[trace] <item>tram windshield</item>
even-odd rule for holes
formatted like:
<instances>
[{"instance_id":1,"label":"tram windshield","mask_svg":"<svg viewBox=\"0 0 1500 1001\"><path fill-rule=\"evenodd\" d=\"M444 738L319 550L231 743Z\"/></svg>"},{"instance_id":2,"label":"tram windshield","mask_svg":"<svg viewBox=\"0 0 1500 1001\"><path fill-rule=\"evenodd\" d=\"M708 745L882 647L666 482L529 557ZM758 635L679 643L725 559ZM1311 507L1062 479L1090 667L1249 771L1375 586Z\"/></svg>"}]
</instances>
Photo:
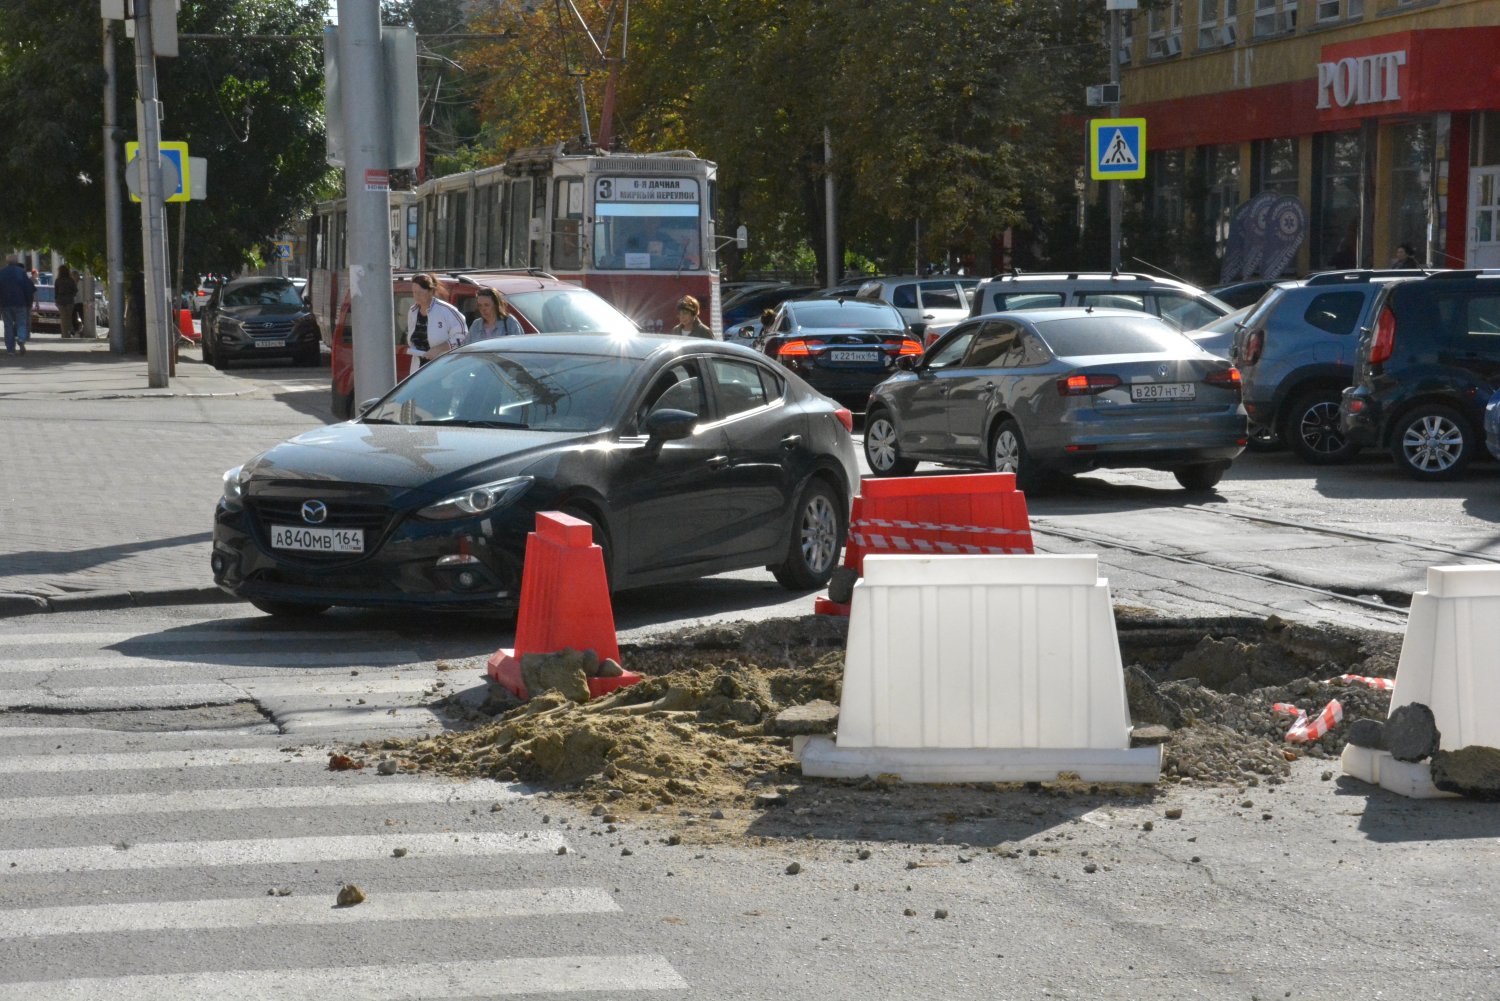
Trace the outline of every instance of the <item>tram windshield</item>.
<instances>
[{"instance_id":1,"label":"tram windshield","mask_svg":"<svg viewBox=\"0 0 1500 1001\"><path fill-rule=\"evenodd\" d=\"M602 177L595 179L595 229L593 243L593 265L598 270L701 270L704 262L701 247L701 200L698 180L690 178Z\"/></svg>"}]
</instances>

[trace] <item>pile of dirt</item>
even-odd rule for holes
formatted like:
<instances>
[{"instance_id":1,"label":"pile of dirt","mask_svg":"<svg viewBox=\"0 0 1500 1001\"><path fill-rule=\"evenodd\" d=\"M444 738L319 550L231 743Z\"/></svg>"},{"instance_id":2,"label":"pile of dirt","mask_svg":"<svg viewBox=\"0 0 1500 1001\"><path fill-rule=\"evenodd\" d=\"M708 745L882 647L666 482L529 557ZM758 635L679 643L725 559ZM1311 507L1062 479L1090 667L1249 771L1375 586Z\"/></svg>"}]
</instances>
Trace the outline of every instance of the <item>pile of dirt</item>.
<instances>
[{"instance_id":1,"label":"pile of dirt","mask_svg":"<svg viewBox=\"0 0 1500 1001\"><path fill-rule=\"evenodd\" d=\"M398 768L530 783L617 811L658 811L669 805L700 811L746 810L778 803L778 789L802 782L789 738L772 736L769 723L780 710L820 699L838 703L842 676L846 620L813 616L800 619L684 630L621 651L624 665L647 680L592 702L577 704L552 691L521 705L498 695L469 718L474 728L410 740L391 740L365 745L365 751L394 759ZM1385 719L1390 693L1337 680L1341 674L1393 677L1401 637L1296 625L1277 619L1165 620L1123 607L1117 617L1133 723L1167 726L1163 780L1242 784L1280 780L1298 755L1329 756L1340 753L1349 724L1360 718ZM1344 705L1344 722L1309 744L1288 744L1284 738L1294 718L1273 712L1273 703L1292 703L1313 715L1334 697ZM879 777L856 783L827 782L826 786L890 790ZM450 697L449 714L461 711Z\"/></svg>"}]
</instances>

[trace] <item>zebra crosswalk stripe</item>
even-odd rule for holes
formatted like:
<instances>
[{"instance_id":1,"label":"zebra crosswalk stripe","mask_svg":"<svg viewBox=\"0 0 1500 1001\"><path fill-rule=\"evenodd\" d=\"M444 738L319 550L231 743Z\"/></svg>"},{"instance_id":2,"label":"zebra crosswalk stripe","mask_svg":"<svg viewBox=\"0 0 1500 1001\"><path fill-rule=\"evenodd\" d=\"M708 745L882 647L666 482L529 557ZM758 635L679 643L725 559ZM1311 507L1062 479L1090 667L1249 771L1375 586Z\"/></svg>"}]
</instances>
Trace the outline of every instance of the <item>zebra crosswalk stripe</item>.
<instances>
[{"instance_id":1,"label":"zebra crosswalk stripe","mask_svg":"<svg viewBox=\"0 0 1500 1001\"><path fill-rule=\"evenodd\" d=\"M0 910L0 939L32 939L50 936L176 930L240 929L410 921L485 920L566 914L595 914L620 912L620 907L604 888L559 887L443 892L398 892L373 894L357 908L331 908L326 894L317 896L259 897L71 906Z\"/></svg>"},{"instance_id":2,"label":"zebra crosswalk stripe","mask_svg":"<svg viewBox=\"0 0 1500 1001\"><path fill-rule=\"evenodd\" d=\"M319 807L346 807L488 802L521 798L512 787L486 782L450 783L404 782L387 779L363 784L190 790L142 793L86 795L0 799L0 821L39 818L82 817Z\"/></svg>"},{"instance_id":3,"label":"zebra crosswalk stripe","mask_svg":"<svg viewBox=\"0 0 1500 1001\"><path fill-rule=\"evenodd\" d=\"M100 771L161 770L185 768L251 766L283 764L327 768L327 759L324 754L312 751L303 754L263 747L259 748L232 748L86 754L43 754L0 757L0 773L23 774L56 773L78 773Z\"/></svg>"},{"instance_id":4,"label":"zebra crosswalk stripe","mask_svg":"<svg viewBox=\"0 0 1500 1001\"><path fill-rule=\"evenodd\" d=\"M401 834L147 843L11 850L0 849L0 886L6 876L33 875L38 873L115 871L377 859L390 856L395 848L406 848L408 858L553 853L567 844L558 832L486 832L465 835L447 834Z\"/></svg>"},{"instance_id":5,"label":"zebra crosswalk stripe","mask_svg":"<svg viewBox=\"0 0 1500 1001\"><path fill-rule=\"evenodd\" d=\"M263 1001L267 998L337 997L342 1001L411 1001L434 998L466 998L577 991L612 992L685 989L689 986L662 955L579 955L388 966L247 970L0 984L0 998L21 1001L79 1001L106 997L112 1001L159 1001L163 998L212 998L216 1001Z\"/></svg>"}]
</instances>

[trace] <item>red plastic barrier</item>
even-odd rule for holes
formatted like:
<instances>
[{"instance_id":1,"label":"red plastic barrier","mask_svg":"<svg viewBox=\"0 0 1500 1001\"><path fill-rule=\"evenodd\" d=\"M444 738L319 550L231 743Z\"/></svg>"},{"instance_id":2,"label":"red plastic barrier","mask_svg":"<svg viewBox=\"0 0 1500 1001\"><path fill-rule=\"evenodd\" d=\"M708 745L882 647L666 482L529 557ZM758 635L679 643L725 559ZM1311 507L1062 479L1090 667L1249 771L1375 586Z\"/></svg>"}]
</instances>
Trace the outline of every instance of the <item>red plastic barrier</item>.
<instances>
[{"instance_id":1,"label":"red plastic barrier","mask_svg":"<svg viewBox=\"0 0 1500 1001\"><path fill-rule=\"evenodd\" d=\"M1034 552L1025 497L1016 487L1012 473L983 473L861 480L862 493L853 499L849 534L845 549L844 565L862 573L863 559L868 554L1030 554ZM814 607L817 614L848 615L848 606L819 598Z\"/></svg>"},{"instance_id":2,"label":"red plastic barrier","mask_svg":"<svg viewBox=\"0 0 1500 1001\"><path fill-rule=\"evenodd\" d=\"M602 659L620 659L602 550L592 542L592 527L586 521L558 512L538 512L535 531L527 536L515 648L497 650L487 663L488 676L522 700L529 697L520 679L520 658L527 653L550 653L565 649L592 650ZM593 698L642 680L642 676L627 671L622 676L587 679Z\"/></svg>"},{"instance_id":3,"label":"red plastic barrier","mask_svg":"<svg viewBox=\"0 0 1500 1001\"><path fill-rule=\"evenodd\" d=\"M178 327L181 335L191 340L198 340L200 335L194 329L191 311L187 309L181 309L178 313Z\"/></svg>"},{"instance_id":4,"label":"red plastic barrier","mask_svg":"<svg viewBox=\"0 0 1500 1001\"><path fill-rule=\"evenodd\" d=\"M873 553L982 554L1030 554L1034 551L1024 494L1016 490L1013 473L983 473L862 480L862 494L856 498L845 555L845 565L862 571L863 556Z\"/></svg>"}]
</instances>

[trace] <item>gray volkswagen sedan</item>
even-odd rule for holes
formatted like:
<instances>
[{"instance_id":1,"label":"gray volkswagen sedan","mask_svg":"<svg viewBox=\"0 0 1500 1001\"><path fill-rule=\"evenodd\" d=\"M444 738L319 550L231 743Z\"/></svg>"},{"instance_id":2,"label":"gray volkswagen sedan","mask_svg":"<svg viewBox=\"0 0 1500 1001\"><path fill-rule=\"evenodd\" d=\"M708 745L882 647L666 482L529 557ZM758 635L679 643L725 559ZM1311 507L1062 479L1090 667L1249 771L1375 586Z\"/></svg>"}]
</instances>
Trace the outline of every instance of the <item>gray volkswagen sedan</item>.
<instances>
[{"instance_id":1,"label":"gray volkswagen sedan","mask_svg":"<svg viewBox=\"0 0 1500 1001\"><path fill-rule=\"evenodd\" d=\"M901 360L902 371L873 389L866 412L864 450L871 469L878 476L907 475L922 461L1014 472L1022 489L1041 487L1057 478L1098 468L1136 467L1171 471L1187 491L1210 492L1246 445L1247 419L1240 398L1239 372L1226 361L1207 353L1169 323L1136 311L1087 308L1055 308L986 315L959 324L917 361Z\"/></svg>"}]
</instances>

